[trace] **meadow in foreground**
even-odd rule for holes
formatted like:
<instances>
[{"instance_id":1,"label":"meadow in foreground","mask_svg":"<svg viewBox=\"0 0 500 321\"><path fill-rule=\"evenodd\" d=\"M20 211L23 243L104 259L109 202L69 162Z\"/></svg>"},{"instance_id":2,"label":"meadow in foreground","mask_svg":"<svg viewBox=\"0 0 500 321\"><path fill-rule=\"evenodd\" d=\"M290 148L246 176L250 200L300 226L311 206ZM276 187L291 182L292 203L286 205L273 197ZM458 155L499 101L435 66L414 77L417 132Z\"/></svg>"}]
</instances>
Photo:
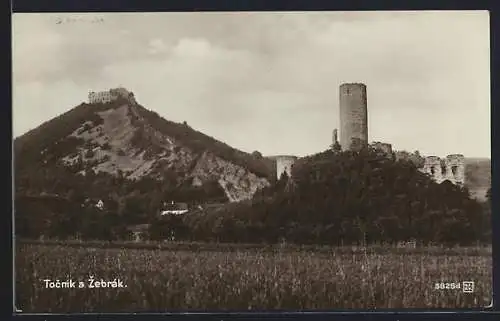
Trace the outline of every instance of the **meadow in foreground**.
<instances>
[{"instance_id":1,"label":"meadow in foreground","mask_svg":"<svg viewBox=\"0 0 500 321\"><path fill-rule=\"evenodd\" d=\"M491 249L450 253L432 248L402 251L390 248L385 251L349 251L333 248L329 251L267 251L255 249L241 249L214 251L190 251L182 250L78 247L32 244L16 244L16 289L17 307L25 312L108 312L198 310L267 310L411 308L461 308L480 307L488 304L492 293L492 266ZM87 283L90 275L97 280L122 280L126 288L47 288L44 279L64 281L70 279ZM470 294L457 290L434 290L435 282L459 282L468 280L475 281L475 292Z\"/></svg>"}]
</instances>

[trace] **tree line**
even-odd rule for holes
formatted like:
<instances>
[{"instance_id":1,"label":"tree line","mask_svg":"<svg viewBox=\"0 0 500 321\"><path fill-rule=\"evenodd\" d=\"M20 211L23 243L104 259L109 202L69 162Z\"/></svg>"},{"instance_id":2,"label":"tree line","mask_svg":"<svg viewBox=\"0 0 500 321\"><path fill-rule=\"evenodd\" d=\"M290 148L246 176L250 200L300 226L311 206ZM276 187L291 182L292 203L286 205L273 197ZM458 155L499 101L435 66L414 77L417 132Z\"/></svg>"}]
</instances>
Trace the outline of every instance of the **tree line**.
<instances>
[{"instance_id":1,"label":"tree line","mask_svg":"<svg viewBox=\"0 0 500 321\"><path fill-rule=\"evenodd\" d=\"M155 240L170 239L174 234L176 240L218 242L266 243L287 242L301 244L326 244L339 245L405 241L411 239L424 243L459 244L491 243L490 201L483 204L471 198L467 189L446 181L439 184L419 171L415 162L402 158L388 157L370 149L359 152L329 150L300 161L293 169L292 179L285 174L268 188L258 191L252 200L238 203L228 203L224 193L217 182L209 182L201 187L193 187L188 181L180 185L175 179L175 173L166 173L163 181L145 178L141 180L133 181L107 174L89 174L84 177L68 175L62 167L60 175L39 172L39 186L52 186L51 193L59 193L64 201L40 206L40 200L17 199L16 204L16 232L25 237L38 237L43 234L55 238L67 238L77 235L89 239L125 239L131 236L126 226L145 223L152 224L147 237ZM223 205L210 210L194 210L183 216L158 216L164 200L186 201L194 208L196 204L227 202ZM83 205L86 198L95 198L107 194L102 211L91 205ZM37 181L31 176L31 182Z\"/></svg>"},{"instance_id":2,"label":"tree line","mask_svg":"<svg viewBox=\"0 0 500 321\"><path fill-rule=\"evenodd\" d=\"M363 244L406 241L412 239L424 244L432 243L465 245L491 242L490 202L483 204L470 198L468 189L453 184L448 181L438 184L425 174L419 171L414 161L389 157L369 149L358 152L334 152L330 150L316 155L294 168L292 180L284 173L275 185L258 193L251 202L232 204L211 213L196 213L184 216L182 221L171 225L180 228L179 236L188 240L229 242L264 243L288 242L302 244Z\"/></svg>"}]
</instances>

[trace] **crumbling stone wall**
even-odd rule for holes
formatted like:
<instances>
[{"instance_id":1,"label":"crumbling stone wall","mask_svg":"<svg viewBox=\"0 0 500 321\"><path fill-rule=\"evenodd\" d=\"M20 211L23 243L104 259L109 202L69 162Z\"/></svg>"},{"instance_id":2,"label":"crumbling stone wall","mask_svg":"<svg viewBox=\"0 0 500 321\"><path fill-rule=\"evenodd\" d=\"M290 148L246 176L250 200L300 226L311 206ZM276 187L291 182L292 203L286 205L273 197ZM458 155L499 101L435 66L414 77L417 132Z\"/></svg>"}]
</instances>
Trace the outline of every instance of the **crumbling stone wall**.
<instances>
[{"instance_id":1,"label":"crumbling stone wall","mask_svg":"<svg viewBox=\"0 0 500 321\"><path fill-rule=\"evenodd\" d=\"M392 145L387 143L377 142L373 142L371 145L372 148L381 153L387 155L392 155Z\"/></svg>"},{"instance_id":2,"label":"crumbling stone wall","mask_svg":"<svg viewBox=\"0 0 500 321\"><path fill-rule=\"evenodd\" d=\"M126 89L121 87L119 88L114 88L106 91L96 92L90 91L88 95L88 100L90 104L97 103L108 103L113 101L119 98L124 98L129 100L133 103L137 103L133 94Z\"/></svg>"},{"instance_id":3,"label":"crumbling stone wall","mask_svg":"<svg viewBox=\"0 0 500 321\"><path fill-rule=\"evenodd\" d=\"M443 172L441 164L441 160L439 157L435 156L429 156L425 158L423 169L422 167L421 171L431 176L431 178L435 180L437 183L441 183L443 180Z\"/></svg>"},{"instance_id":4,"label":"crumbling stone wall","mask_svg":"<svg viewBox=\"0 0 500 321\"><path fill-rule=\"evenodd\" d=\"M453 155L448 155L445 159L446 172L445 179L455 184L463 185L465 182L465 159L464 155L460 154L451 154Z\"/></svg>"},{"instance_id":5,"label":"crumbling stone wall","mask_svg":"<svg viewBox=\"0 0 500 321\"><path fill-rule=\"evenodd\" d=\"M438 184L446 180L447 180L454 184L463 185L465 181L465 159L464 155L460 154L453 154L448 156L443 160L436 156L429 156L425 158L424 165L421 171L425 173L430 175Z\"/></svg>"},{"instance_id":6,"label":"crumbling stone wall","mask_svg":"<svg viewBox=\"0 0 500 321\"><path fill-rule=\"evenodd\" d=\"M88 100L89 104L100 103L106 103L111 102L114 98L110 92L109 91L95 92L91 91L88 95Z\"/></svg>"},{"instance_id":7,"label":"crumbling stone wall","mask_svg":"<svg viewBox=\"0 0 500 321\"><path fill-rule=\"evenodd\" d=\"M351 83L347 84L342 84L339 89L340 128L340 144L343 150L353 150L355 151L367 146L368 142L367 113L367 100L366 85L359 83Z\"/></svg>"}]
</instances>

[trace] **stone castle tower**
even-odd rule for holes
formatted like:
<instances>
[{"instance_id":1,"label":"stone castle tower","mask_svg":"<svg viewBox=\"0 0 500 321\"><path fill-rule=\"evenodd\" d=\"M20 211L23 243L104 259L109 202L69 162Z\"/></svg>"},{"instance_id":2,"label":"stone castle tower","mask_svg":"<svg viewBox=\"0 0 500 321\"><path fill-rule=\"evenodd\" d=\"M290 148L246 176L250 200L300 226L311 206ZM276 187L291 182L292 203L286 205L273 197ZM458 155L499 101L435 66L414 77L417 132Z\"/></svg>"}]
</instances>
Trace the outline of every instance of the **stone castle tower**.
<instances>
[{"instance_id":1,"label":"stone castle tower","mask_svg":"<svg viewBox=\"0 0 500 321\"><path fill-rule=\"evenodd\" d=\"M368 127L367 123L368 119L367 112L367 96L366 85L359 83L347 83L341 85L339 89L340 128L340 144L343 150L351 150L356 151L368 145Z\"/></svg>"},{"instance_id":2,"label":"stone castle tower","mask_svg":"<svg viewBox=\"0 0 500 321\"><path fill-rule=\"evenodd\" d=\"M423 167L421 170L422 172L427 174L431 176L437 183L441 183L444 179L443 178L443 167L441 163L441 159L439 157L435 156L429 156L425 158L425 159Z\"/></svg>"},{"instance_id":3,"label":"stone castle tower","mask_svg":"<svg viewBox=\"0 0 500 321\"><path fill-rule=\"evenodd\" d=\"M286 155L280 155L282 156L277 156L275 157L276 165L276 176L278 180L281 176L283 172L287 172L287 174L290 178L292 175L292 169L293 165L297 159L297 157L296 156Z\"/></svg>"},{"instance_id":4,"label":"stone castle tower","mask_svg":"<svg viewBox=\"0 0 500 321\"><path fill-rule=\"evenodd\" d=\"M464 155L460 154L454 154L446 156L445 161L445 165L446 171L444 174L444 178L455 184L463 185L465 182L465 159Z\"/></svg>"}]
</instances>

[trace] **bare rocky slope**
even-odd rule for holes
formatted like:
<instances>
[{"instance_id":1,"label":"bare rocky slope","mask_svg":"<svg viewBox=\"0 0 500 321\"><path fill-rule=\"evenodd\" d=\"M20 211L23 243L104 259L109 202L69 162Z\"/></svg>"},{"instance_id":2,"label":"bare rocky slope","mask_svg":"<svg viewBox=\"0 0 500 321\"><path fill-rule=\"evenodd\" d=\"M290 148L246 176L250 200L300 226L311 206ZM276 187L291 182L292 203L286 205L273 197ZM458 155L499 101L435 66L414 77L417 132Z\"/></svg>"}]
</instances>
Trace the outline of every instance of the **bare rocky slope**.
<instances>
[{"instance_id":1,"label":"bare rocky slope","mask_svg":"<svg viewBox=\"0 0 500 321\"><path fill-rule=\"evenodd\" d=\"M269 160L242 152L195 130L186 124L175 123L164 119L136 103L122 99L106 104L89 104L83 103L64 114L45 123L15 140L15 174L20 175L36 168L50 169L60 167L72 168L80 175L86 175L91 171L96 174L103 172L133 180L137 180L146 177L161 180L167 175L179 182L200 186L209 181L216 181L224 190L228 199L233 202L251 198L256 191L269 185L273 175L272 164Z\"/></svg>"}]
</instances>

